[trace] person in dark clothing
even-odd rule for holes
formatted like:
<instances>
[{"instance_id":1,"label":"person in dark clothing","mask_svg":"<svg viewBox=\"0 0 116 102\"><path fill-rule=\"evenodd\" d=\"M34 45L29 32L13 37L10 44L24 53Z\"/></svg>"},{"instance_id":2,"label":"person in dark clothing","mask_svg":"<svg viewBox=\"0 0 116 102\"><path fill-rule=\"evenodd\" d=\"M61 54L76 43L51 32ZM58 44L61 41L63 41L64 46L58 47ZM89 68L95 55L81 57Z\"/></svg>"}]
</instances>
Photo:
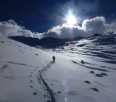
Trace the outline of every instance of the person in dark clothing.
<instances>
[{"instance_id":1,"label":"person in dark clothing","mask_svg":"<svg viewBox=\"0 0 116 102\"><path fill-rule=\"evenodd\" d=\"M53 63L55 63L55 56L51 57L53 58Z\"/></svg>"}]
</instances>

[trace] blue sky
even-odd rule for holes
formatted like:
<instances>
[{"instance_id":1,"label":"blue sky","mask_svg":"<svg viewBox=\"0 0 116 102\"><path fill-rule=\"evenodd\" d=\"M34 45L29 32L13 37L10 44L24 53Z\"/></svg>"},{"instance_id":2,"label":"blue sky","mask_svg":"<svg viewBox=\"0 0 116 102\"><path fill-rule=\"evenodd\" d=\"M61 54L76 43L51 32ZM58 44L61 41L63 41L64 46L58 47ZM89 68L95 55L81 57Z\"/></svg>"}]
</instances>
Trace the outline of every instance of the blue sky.
<instances>
[{"instance_id":1,"label":"blue sky","mask_svg":"<svg viewBox=\"0 0 116 102\"><path fill-rule=\"evenodd\" d=\"M6 21L10 19L11 19L17 22L19 26L20 25L23 26L27 29L29 29L34 32L45 32L47 31L54 26L59 25L64 23L63 18L66 14L68 12L68 8L70 8L74 10L75 15L79 18L79 22L80 22L85 19L89 18L90 19L97 16L103 16L106 18L107 22L109 22L113 20L115 20L116 14L116 8L115 3L116 5L116 0L0 0L0 21Z\"/></svg>"}]
</instances>

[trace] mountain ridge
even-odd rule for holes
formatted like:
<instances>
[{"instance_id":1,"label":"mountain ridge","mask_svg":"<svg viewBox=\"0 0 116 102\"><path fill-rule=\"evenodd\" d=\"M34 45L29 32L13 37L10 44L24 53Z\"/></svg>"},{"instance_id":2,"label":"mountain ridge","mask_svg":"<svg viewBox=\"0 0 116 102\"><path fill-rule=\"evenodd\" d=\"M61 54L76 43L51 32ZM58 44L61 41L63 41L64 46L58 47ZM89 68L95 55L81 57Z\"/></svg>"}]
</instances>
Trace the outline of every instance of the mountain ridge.
<instances>
[{"instance_id":1,"label":"mountain ridge","mask_svg":"<svg viewBox=\"0 0 116 102\"><path fill-rule=\"evenodd\" d=\"M30 46L37 47L35 46L40 46L46 48L58 48L56 47L67 45L68 43L72 44L70 43L75 43L80 40L85 39L90 40L94 43L104 45L112 44L116 44L116 34L111 35L107 35L97 34L98 33L94 34L91 36L87 38L80 37L72 38L68 38L62 39L50 37L45 37L41 39L29 37L21 36L11 36L8 38L21 42Z\"/></svg>"}]
</instances>

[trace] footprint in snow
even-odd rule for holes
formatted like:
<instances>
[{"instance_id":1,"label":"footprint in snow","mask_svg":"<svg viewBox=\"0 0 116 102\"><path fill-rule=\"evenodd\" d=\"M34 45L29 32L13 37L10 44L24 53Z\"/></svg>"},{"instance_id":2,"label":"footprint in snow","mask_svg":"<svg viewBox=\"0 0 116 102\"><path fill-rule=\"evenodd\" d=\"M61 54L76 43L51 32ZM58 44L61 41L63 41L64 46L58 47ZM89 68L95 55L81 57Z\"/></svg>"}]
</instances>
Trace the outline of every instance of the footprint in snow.
<instances>
[{"instance_id":1,"label":"footprint in snow","mask_svg":"<svg viewBox=\"0 0 116 102\"><path fill-rule=\"evenodd\" d=\"M91 88L93 91L98 92L100 91L96 88Z\"/></svg>"},{"instance_id":2,"label":"footprint in snow","mask_svg":"<svg viewBox=\"0 0 116 102\"><path fill-rule=\"evenodd\" d=\"M32 80L29 81L32 82Z\"/></svg>"},{"instance_id":3,"label":"footprint in snow","mask_svg":"<svg viewBox=\"0 0 116 102\"><path fill-rule=\"evenodd\" d=\"M100 74L96 74L95 76L100 77L104 77Z\"/></svg>"},{"instance_id":4,"label":"footprint in snow","mask_svg":"<svg viewBox=\"0 0 116 102\"><path fill-rule=\"evenodd\" d=\"M99 73L101 74L97 74L94 76L101 77L108 76L107 73Z\"/></svg>"},{"instance_id":5,"label":"footprint in snow","mask_svg":"<svg viewBox=\"0 0 116 102\"><path fill-rule=\"evenodd\" d=\"M108 76L107 73L101 73L102 76Z\"/></svg>"},{"instance_id":6,"label":"footprint in snow","mask_svg":"<svg viewBox=\"0 0 116 102\"><path fill-rule=\"evenodd\" d=\"M1 43L4 43L4 41L1 41Z\"/></svg>"},{"instance_id":7,"label":"footprint in snow","mask_svg":"<svg viewBox=\"0 0 116 102\"><path fill-rule=\"evenodd\" d=\"M2 66L1 70L2 72L6 69L8 68L8 64L6 64Z\"/></svg>"},{"instance_id":8,"label":"footprint in snow","mask_svg":"<svg viewBox=\"0 0 116 102\"><path fill-rule=\"evenodd\" d=\"M44 95L44 99L46 97L45 93Z\"/></svg>"},{"instance_id":9,"label":"footprint in snow","mask_svg":"<svg viewBox=\"0 0 116 102\"><path fill-rule=\"evenodd\" d=\"M30 88L33 88L33 86L30 86Z\"/></svg>"},{"instance_id":10,"label":"footprint in snow","mask_svg":"<svg viewBox=\"0 0 116 102\"><path fill-rule=\"evenodd\" d=\"M92 83L89 81L84 81L85 83L90 84Z\"/></svg>"},{"instance_id":11,"label":"footprint in snow","mask_svg":"<svg viewBox=\"0 0 116 102\"><path fill-rule=\"evenodd\" d=\"M60 91L56 92L60 94L61 92Z\"/></svg>"},{"instance_id":12,"label":"footprint in snow","mask_svg":"<svg viewBox=\"0 0 116 102\"><path fill-rule=\"evenodd\" d=\"M34 97L36 94L37 96L37 92L33 92Z\"/></svg>"},{"instance_id":13,"label":"footprint in snow","mask_svg":"<svg viewBox=\"0 0 116 102\"><path fill-rule=\"evenodd\" d=\"M95 72L94 71L90 71L91 74L95 74Z\"/></svg>"}]
</instances>

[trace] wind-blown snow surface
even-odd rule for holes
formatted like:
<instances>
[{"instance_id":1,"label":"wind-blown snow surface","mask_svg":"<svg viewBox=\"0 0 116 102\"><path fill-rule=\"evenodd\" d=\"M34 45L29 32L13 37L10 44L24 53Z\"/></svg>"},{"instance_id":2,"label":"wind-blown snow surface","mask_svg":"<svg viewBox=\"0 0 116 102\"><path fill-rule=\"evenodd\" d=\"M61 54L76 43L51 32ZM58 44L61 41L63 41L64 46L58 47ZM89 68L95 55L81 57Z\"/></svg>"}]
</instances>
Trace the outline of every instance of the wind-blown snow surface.
<instances>
[{"instance_id":1,"label":"wind-blown snow surface","mask_svg":"<svg viewBox=\"0 0 116 102\"><path fill-rule=\"evenodd\" d=\"M75 44L71 44L68 46L66 46L62 49L56 49L54 52L50 51L45 51L31 47L28 46L4 37L0 37L0 102L79 102L116 102L116 49L116 45L98 46L94 46L96 45L92 44L87 40L79 42ZM52 56L55 55L56 59L55 63L51 62L52 60Z\"/></svg>"}]
</instances>

